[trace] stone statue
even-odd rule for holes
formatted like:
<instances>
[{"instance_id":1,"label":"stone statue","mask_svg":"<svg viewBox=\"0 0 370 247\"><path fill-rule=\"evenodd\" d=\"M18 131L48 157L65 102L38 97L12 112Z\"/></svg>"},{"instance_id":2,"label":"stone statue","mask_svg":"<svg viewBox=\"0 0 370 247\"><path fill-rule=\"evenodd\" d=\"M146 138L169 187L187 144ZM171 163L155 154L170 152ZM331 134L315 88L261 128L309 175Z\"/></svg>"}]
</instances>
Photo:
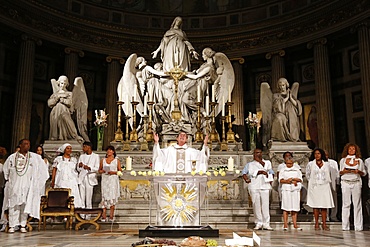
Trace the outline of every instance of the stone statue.
<instances>
[{"instance_id":1,"label":"stone statue","mask_svg":"<svg viewBox=\"0 0 370 247\"><path fill-rule=\"evenodd\" d=\"M52 79L51 82L53 90L53 93L48 100L48 106L52 109L50 115L50 127L49 140L77 140L78 142L89 141L89 138L87 132L87 115L88 101L83 81L81 77L76 77L74 83L74 87L72 92L68 91L67 87L69 83L67 76L61 75L58 80ZM74 122L71 116L76 111L76 116L78 129L81 136L79 136Z\"/></svg>"},{"instance_id":2,"label":"stone statue","mask_svg":"<svg viewBox=\"0 0 370 247\"><path fill-rule=\"evenodd\" d=\"M265 82L261 84L261 94L260 101L263 116L262 118L264 134L262 140L265 146L269 140L285 142L299 142L300 128L299 117L302 113L302 106L297 97L299 86L298 82L293 83L292 87L290 90L288 81L284 78L280 78L278 81L278 92L273 94L268 83Z\"/></svg>"},{"instance_id":3,"label":"stone statue","mask_svg":"<svg viewBox=\"0 0 370 247\"><path fill-rule=\"evenodd\" d=\"M153 58L156 58L160 50L161 52L161 59L163 63L163 67L164 71L169 71L177 65L184 71L190 71L190 65L191 55L193 55L195 59L198 59L199 54L195 50L187 38L185 32L182 31L182 17L176 17L171 25L170 29L165 33L158 48L153 52L152 51Z\"/></svg>"}]
</instances>

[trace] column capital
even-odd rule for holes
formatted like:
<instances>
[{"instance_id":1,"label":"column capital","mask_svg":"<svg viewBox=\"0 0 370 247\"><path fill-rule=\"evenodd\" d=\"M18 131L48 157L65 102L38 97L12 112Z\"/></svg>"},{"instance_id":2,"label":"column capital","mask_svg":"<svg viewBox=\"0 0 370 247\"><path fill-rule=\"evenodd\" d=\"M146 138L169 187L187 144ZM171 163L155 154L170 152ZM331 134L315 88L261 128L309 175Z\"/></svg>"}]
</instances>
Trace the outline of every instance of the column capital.
<instances>
[{"instance_id":1,"label":"column capital","mask_svg":"<svg viewBox=\"0 0 370 247\"><path fill-rule=\"evenodd\" d=\"M282 50L273 51L275 52L270 52L265 55L265 58L269 60L270 59L274 56L277 55L281 57L285 56L285 50L281 49Z\"/></svg>"},{"instance_id":2,"label":"column capital","mask_svg":"<svg viewBox=\"0 0 370 247\"><path fill-rule=\"evenodd\" d=\"M42 44L42 40L32 35L30 35L25 33L21 35L21 40L24 41L33 41L39 46L43 45Z\"/></svg>"},{"instance_id":3,"label":"column capital","mask_svg":"<svg viewBox=\"0 0 370 247\"><path fill-rule=\"evenodd\" d=\"M245 59L242 57L237 57L235 58L231 58L228 60L232 61L236 61L240 63L238 64L244 64L245 63Z\"/></svg>"},{"instance_id":4,"label":"column capital","mask_svg":"<svg viewBox=\"0 0 370 247\"><path fill-rule=\"evenodd\" d=\"M84 52L81 50L69 47L66 47L64 50L64 52L67 54L76 53L80 56L78 57L84 57Z\"/></svg>"},{"instance_id":5,"label":"column capital","mask_svg":"<svg viewBox=\"0 0 370 247\"><path fill-rule=\"evenodd\" d=\"M310 49L311 49L316 45L326 45L328 41L327 40L326 38L319 38L319 39L312 41L307 44L307 48Z\"/></svg>"},{"instance_id":6,"label":"column capital","mask_svg":"<svg viewBox=\"0 0 370 247\"><path fill-rule=\"evenodd\" d=\"M356 24L350 28L350 32L352 33L356 33L359 29L368 28L370 27L370 20L365 20L361 21L362 22Z\"/></svg>"},{"instance_id":7,"label":"column capital","mask_svg":"<svg viewBox=\"0 0 370 247\"><path fill-rule=\"evenodd\" d=\"M115 61L119 61L119 63L123 65L125 63L125 59L120 57L112 56L107 56L106 58L106 62L111 63L111 62L117 60Z\"/></svg>"}]
</instances>

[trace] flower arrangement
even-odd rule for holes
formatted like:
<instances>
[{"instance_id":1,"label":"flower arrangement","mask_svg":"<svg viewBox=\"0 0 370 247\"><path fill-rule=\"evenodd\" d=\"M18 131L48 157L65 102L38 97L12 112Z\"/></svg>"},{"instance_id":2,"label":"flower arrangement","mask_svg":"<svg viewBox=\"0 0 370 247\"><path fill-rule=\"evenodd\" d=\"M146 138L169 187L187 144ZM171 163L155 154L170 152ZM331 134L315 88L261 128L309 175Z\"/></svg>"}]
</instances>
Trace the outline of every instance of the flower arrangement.
<instances>
[{"instance_id":1,"label":"flower arrangement","mask_svg":"<svg viewBox=\"0 0 370 247\"><path fill-rule=\"evenodd\" d=\"M249 114L247 118L245 120L248 127L249 128L257 128L257 133L258 131L260 126L260 122L256 114L254 113L249 112Z\"/></svg>"},{"instance_id":2,"label":"flower arrangement","mask_svg":"<svg viewBox=\"0 0 370 247\"><path fill-rule=\"evenodd\" d=\"M105 113L105 109L103 110L95 110L95 114L96 120L94 121L94 125L98 127L106 127L108 126L107 119L107 118L109 114L107 114Z\"/></svg>"}]
</instances>

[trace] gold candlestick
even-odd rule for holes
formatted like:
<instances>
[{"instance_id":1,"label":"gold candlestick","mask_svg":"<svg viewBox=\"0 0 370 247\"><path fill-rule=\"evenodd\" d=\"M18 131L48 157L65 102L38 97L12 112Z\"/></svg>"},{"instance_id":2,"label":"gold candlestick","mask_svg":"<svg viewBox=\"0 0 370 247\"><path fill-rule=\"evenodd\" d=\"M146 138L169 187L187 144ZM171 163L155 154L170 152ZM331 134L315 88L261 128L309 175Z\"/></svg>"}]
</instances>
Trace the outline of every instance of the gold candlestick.
<instances>
[{"instance_id":1,"label":"gold candlestick","mask_svg":"<svg viewBox=\"0 0 370 247\"><path fill-rule=\"evenodd\" d=\"M153 142L154 140L153 134L154 134L153 128L152 125L153 127L152 123L153 125L152 116L152 111L154 103L153 101L151 101L147 102L147 103L149 107L149 111L148 128L146 134L146 141L149 142Z\"/></svg>"},{"instance_id":2,"label":"gold candlestick","mask_svg":"<svg viewBox=\"0 0 370 247\"><path fill-rule=\"evenodd\" d=\"M124 150L122 151L129 151L131 150L130 146L129 135L129 120L131 117L127 115L125 116L124 117L126 125L125 138L124 144L122 149Z\"/></svg>"},{"instance_id":3,"label":"gold candlestick","mask_svg":"<svg viewBox=\"0 0 370 247\"><path fill-rule=\"evenodd\" d=\"M139 103L138 101L132 101L131 103L133 106L133 127L131 132L130 133L130 141L133 142L137 142L138 140L138 136L136 128L136 108Z\"/></svg>"},{"instance_id":4,"label":"gold candlestick","mask_svg":"<svg viewBox=\"0 0 370 247\"><path fill-rule=\"evenodd\" d=\"M178 96L178 81L187 73L184 71L176 64L174 68L167 72L164 73L168 74L174 81L174 109L171 113L172 119L177 121L181 119L181 112L179 107Z\"/></svg>"},{"instance_id":5,"label":"gold candlestick","mask_svg":"<svg viewBox=\"0 0 370 247\"><path fill-rule=\"evenodd\" d=\"M202 142L203 140L203 133L201 131L201 117L200 110L202 103L203 102L196 102L197 108L197 121L196 125L197 127L197 131L195 135L195 141L198 142Z\"/></svg>"},{"instance_id":6,"label":"gold candlestick","mask_svg":"<svg viewBox=\"0 0 370 247\"><path fill-rule=\"evenodd\" d=\"M125 103L121 101L117 101L118 112L117 125L117 129L115 133L115 137L114 141L118 142L122 142L123 140L123 133L121 129L121 118L122 108L122 104L124 104Z\"/></svg>"},{"instance_id":7,"label":"gold candlestick","mask_svg":"<svg viewBox=\"0 0 370 247\"><path fill-rule=\"evenodd\" d=\"M145 151L149 150L148 143L146 139L147 127L148 117L149 119L148 115L146 115L142 117L143 119L144 124L143 133L143 140L140 145L140 149L141 151Z\"/></svg>"},{"instance_id":8,"label":"gold candlestick","mask_svg":"<svg viewBox=\"0 0 370 247\"><path fill-rule=\"evenodd\" d=\"M216 102L210 102L212 115L211 120L211 129L210 138L210 142L219 142L219 138L220 139L216 131L216 127L215 118L216 118L215 114L215 110L218 103Z\"/></svg>"},{"instance_id":9,"label":"gold candlestick","mask_svg":"<svg viewBox=\"0 0 370 247\"><path fill-rule=\"evenodd\" d=\"M228 127L227 138L226 138L228 143L235 143L235 134L232 130L232 119L231 106L235 103L231 102L227 102L226 105L227 103L228 111L228 115L227 119Z\"/></svg>"},{"instance_id":10,"label":"gold candlestick","mask_svg":"<svg viewBox=\"0 0 370 247\"><path fill-rule=\"evenodd\" d=\"M226 118L225 116L221 116L222 126L222 141L220 147L221 145L220 150L223 151L228 151L228 145L225 139L225 122Z\"/></svg>"}]
</instances>

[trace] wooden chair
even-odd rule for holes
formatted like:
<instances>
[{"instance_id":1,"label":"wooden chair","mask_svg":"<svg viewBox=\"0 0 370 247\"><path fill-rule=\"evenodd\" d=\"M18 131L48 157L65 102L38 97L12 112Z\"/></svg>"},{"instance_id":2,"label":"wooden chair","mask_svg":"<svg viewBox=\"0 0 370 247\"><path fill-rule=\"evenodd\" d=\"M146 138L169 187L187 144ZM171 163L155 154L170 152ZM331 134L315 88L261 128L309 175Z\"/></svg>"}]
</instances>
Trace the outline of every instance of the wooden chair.
<instances>
[{"instance_id":1,"label":"wooden chair","mask_svg":"<svg viewBox=\"0 0 370 247\"><path fill-rule=\"evenodd\" d=\"M46 196L42 196L41 199L40 212L39 231L41 226L41 222L43 223L43 227L44 231L46 227L46 217L55 217L62 216L67 218L66 225L66 229L72 229L72 223L74 215L74 198L71 194L71 189L67 188L56 188L54 189L50 189L46 192Z\"/></svg>"}]
</instances>

